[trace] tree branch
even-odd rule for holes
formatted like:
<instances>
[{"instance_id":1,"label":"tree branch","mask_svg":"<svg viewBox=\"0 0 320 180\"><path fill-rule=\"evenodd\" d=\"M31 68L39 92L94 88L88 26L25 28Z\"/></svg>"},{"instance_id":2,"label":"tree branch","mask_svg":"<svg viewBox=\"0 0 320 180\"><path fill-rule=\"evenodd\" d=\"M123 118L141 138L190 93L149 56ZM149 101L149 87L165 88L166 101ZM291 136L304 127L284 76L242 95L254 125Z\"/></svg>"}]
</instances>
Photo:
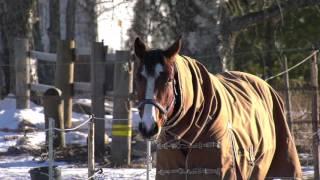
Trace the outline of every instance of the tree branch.
<instances>
[{"instance_id":1,"label":"tree branch","mask_svg":"<svg viewBox=\"0 0 320 180\"><path fill-rule=\"evenodd\" d=\"M227 24L228 29L232 32L236 32L254 25L263 21L266 20L273 18L278 17L283 13L300 8L302 8L306 7L320 4L320 0L288 0L288 1L281 3L280 2L281 9L279 8L279 4L274 5L264 10L257 12L250 13L243 16L232 18Z\"/></svg>"}]
</instances>

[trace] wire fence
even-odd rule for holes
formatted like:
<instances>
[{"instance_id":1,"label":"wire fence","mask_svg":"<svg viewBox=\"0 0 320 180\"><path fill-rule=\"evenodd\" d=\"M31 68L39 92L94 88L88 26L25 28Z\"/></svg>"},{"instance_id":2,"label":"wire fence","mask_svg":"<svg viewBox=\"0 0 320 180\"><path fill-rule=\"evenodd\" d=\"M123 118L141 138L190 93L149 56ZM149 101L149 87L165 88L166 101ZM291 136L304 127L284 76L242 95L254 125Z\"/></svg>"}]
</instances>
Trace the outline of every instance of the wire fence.
<instances>
[{"instance_id":1,"label":"wire fence","mask_svg":"<svg viewBox=\"0 0 320 180\"><path fill-rule=\"evenodd\" d=\"M202 169L178 169L164 170L160 170L159 169L158 174L163 175L173 174L188 175L203 174L210 175L214 174L219 170L212 169L208 169L204 168ZM185 145L167 144L157 144L157 148L160 149L177 149L198 148L202 149L207 148L219 148L220 144L217 142L207 142L209 143L205 143L195 144L189 147ZM65 129L54 128L54 130L67 132L79 130L79 129L87 124L91 119L108 121L117 120L123 121L127 121L129 119L115 119L95 117L91 114L88 119L82 121L80 124L73 128ZM94 175L93 176L88 178L93 179L107 179L108 177L108 173L103 171L96 171ZM118 179L132 179L139 178L143 176L148 173L145 170L144 172L135 174L131 176L120 176L116 178ZM320 136L320 130L319 130L315 133L314 133L307 131L298 131L300 135L302 135L308 137L308 139L312 139L312 137L318 135ZM304 155L307 162L304 163L311 164L312 166L312 158L311 160L309 156ZM310 152L307 154L312 154L312 150L310 148ZM44 129L44 131L48 131L48 129Z\"/></svg>"},{"instance_id":2,"label":"wire fence","mask_svg":"<svg viewBox=\"0 0 320 180\"><path fill-rule=\"evenodd\" d=\"M207 142L205 143L200 143L190 146L178 144L157 144L157 148L161 150L162 149L188 149L197 148L201 149L206 148L220 148L220 144L217 142ZM163 170L159 170L159 174L165 175L170 174L181 174L183 175L188 174L192 175L193 174L215 174L219 170L215 169L208 169L204 168L202 169L196 168L198 169L181 169ZM64 129L54 128L55 131L66 132L74 131L78 130L82 127L89 123L92 119L96 120L113 121L128 121L128 119L111 119L105 118L95 117L91 114L88 119L85 120L75 127L74 128ZM266 81L282 75L296 68L302 64L308 61L312 57L320 51L314 51L313 53L295 65L288 69L271 77L266 79ZM100 169L94 172L96 173L87 179L106 178L107 176L108 175L104 173L102 169L100 171ZM309 137L310 139L315 136L320 136L320 130L317 130L319 131L313 133L300 131L299 133ZM148 173L146 171L142 173L138 173L132 176L128 177L119 177L119 179L128 179L142 176L143 175ZM44 131L49 131L49 129L44 129ZM147 160L151 158L150 156L146 158ZM17 97L15 96L11 95L13 96L11 97ZM146 164L147 166L147 161Z\"/></svg>"},{"instance_id":3,"label":"wire fence","mask_svg":"<svg viewBox=\"0 0 320 180\"><path fill-rule=\"evenodd\" d=\"M94 64L101 65L111 64L120 63L122 62L112 60L110 61L106 60L105 62L93 62L87 61L89 62L79 61L78 61L73 62L77 65L90 65ZM313 54L318 52L318 50L316 50L313 48L290 48L286 49L281 49L281 52L298 52L296 51L303 52L314 51L310 56L314 55ZM66 63L62 63L56 64L55 62L51 62L45 61L46 62L41 62L47 66L54 66L52 67L59 66L67 66L70 64ZM215 55L209 54L207 55L198 55L192 57L196 59L209 58L213 58L217 56ZM234 55L251 54L253 53L252 50L248 50L248 51L239 52L234 54ZM13 64L0 64L0 67L15 67L15 65ZM267 51L262 51L265 52L280 52L280 50L265 50ZM26 65L30 66L34 66L36 64L34 63L27 63ZM29 55L29 58L33 59L37 59L36 58L30 57ZM89 53L88 56L90 55Z\"/></svg>"},{"instance_id":4,"label":"wire fence","mask_svg":"<svg viewBox=\"0 0 320 180\"><path fill-rule=\"evenodd\" d=\"M268 81L284 74L289 72L294 69L306 62L316 55L319 51L320 50L317 50L315 51L307 57L306 58L302 60L298 63L284 71L279 73L275 75L265 79L265 81Z\"/></svg>"},{"instance_id":5,"label":"wire fence","mask_svg":"<svg viewBox=\"0 0 320 180\"><path fill-rule=\"evenodd\" d=\"M69 132L78 130L82 127L86 125L91 121L93 120L116 121L128 121L128 119L115 119L97 118L91 114L89 118L83 121L78 125L73 128L62 129L58 128L53 128L52 130L57 131L60 132ZM91 179L107 179L108 175L108 174L104 172L102 168L100 168L94 171L96 172L91 176L87 178L88 180ZM119 179L134 179L148 174L148 172L146 171L151 171L151 169L148 169L145 171L141 173L136 173L130 176L119 176L115 178ZM152 156L151 154L147 154L145 165L148 167L147 164L151 162L149 162L150 158L152 161ZM50 128L46 129L43 130L46 132L51 130ZM50 152L49 152L46 154L50 154ZM148 179L150 178L145 177ZM48 174L47 174L48 176L50 175Z\"/></svg>"},{"instance_id":6,"label":"wire fence","mask_svg":"<svg viewBox=\"0 0 320 180\"><path fill-rule=\"evenodd\" d=\"M182 175L195 175L199 174L206 175L219 175L220 169L200 168L191 169L187 169L177 168L179 169L160 170L159 169L157 173L162 176L173 174ZM189 146L184 144L166 143L160 143L162 144L157 143L157 149L159 150L166 149L164 150L191 149L195 149L216 148L220 148L221 146L219 142L208 142L204 143L197 143ZM118 179L133 179L137 177L140 177L148 173L145 170L144 172L135 174L136 175L128 176L120 176L116 178ZM95 172L94 177L98 179L103 179L108 177L108 174L102 170ZM298 133L303 134L307 136L308 136L311 140L313 136L320 135L320 130L319 130L315 133L311 133L306 131L304 132L300 132ZM95 118L92 115L90 118L84 121L80 125L76 127L71 129L67 129L67 131L75 130L81 126L85 125L91 118ZM97 118L97 120L111 120L109 119L101 118ZM152 158L151 157L147 157L145 164L147 167L148 159L148 158ZM128 120L126 119L118 119L121 120ZM60 128L59 131L63 131ZM280 178L282 177L278 177L276 178ZM56 127L55 130L57 130Z\"/></svg>"}]
</instances>

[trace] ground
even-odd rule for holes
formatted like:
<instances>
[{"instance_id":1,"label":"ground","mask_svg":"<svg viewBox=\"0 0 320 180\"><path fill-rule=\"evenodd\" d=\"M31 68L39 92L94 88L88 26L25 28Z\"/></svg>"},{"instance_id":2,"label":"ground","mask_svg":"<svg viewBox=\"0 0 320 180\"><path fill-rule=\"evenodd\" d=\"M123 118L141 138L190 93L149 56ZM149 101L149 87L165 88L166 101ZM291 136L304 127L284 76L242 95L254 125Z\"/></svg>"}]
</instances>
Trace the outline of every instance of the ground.
<instances>
[{"instance_id":1,"label":"ground","mask_svg":"<svg viewBox=\"0 0 320 180\"><path fill-rule=\"evenodd\" d=\"M45 140L43 108L31 102L31 109L18 110L14 107L16 102L14 96L10 95L11 98L6 98L0 101L0 180L25 180L30 179L29 170L36 167L47 166L47 158L48 154L44 144ZM63 180L83 180L88 178L86 142L87 136L87 126L83 126L78 130L66 133L66 142L69 147L63 150L58 150L55 155L56 164L61 172ZM134 141L133 148L134 160L131 168L113 168L108 161L108 155L102 164L97 164L97 168L103 168L102 174L98 174L95 179L126 179L130 180L137 179L146 179L145 158L145 145ZM90 117L84 113L73 113L73 126L77 126ZM313 166L303 166L304 179L308 179L313 176ZM133 128L136 128L139 120L136 110L133 110ZM110 129L112 116L106 114L106 129ZM155 175L154 167L150 173L150 179L154 179ZM111 149L106 144L106 146L107 151ZM300 154L301 158L304 155Z\"/></svg>"},{"instance_id":2,"label":"ground","mask_svg":"<svg viewBox=\"0 0 320 180\"><path fill-rule=\"evenodd\" d=\"M0 180L24 180L31 179L29 171L30 170L36 167L47 166L47 151L44 145L45 140L43 108L33 103L31 103L30 109L22 110L17 110L15 107L15 99L11 94L10 98L6 98L0 101ZM87 126L83 126L83 127L73 132L66 133L66 141L68 148L56 152L55 157L56 161L55 163L61 171L62 179L87 179L88 175L88 171L86 162L86 148ZM146 179L146 170L144 167L144 158L134 160L135 167L139 166L141 168L107 168L111 166L106 163L96 165L97 169L101 167L103 171L101 174L97 174L96 179ZM73 124L75 126L88 119L88 115L80 113L73 113ZM155 173L155 168L150 173L151 179L154 179ZM106 121L106 128L110 129L111 125L111 121ZM106 119L112 119L112 116L106 114ZM135 111L133 116L136 120L137 115ZM134 122L134 127L136 126L136 122Z\"/></svg>"}]
</instances>

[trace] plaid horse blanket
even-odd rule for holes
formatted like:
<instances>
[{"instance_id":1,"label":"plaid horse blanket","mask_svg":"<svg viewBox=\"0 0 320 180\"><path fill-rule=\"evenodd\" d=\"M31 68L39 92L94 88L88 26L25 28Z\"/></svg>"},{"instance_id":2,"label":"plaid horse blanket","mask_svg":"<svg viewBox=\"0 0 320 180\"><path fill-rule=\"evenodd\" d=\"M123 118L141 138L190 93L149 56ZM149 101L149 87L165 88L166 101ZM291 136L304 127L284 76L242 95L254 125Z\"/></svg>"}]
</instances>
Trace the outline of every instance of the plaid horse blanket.
<instances>
[{"instance_id":1,"label":"plaid horse blanket","mask_svg":"<svg viewBox=\"0 0 320 180\"><path fill-rule=\"evenodd\" d=\"M214 75L210 74L203 65L191 58L177 55L175 64L177 72L176 85L179 97L176 101L178 108L162 129L158 140L157 157L157 172L156 179L186 179L190 180L223 179L273 179L277 178L292 179L301 179L301 168L296 148L288 127L284 113L284 105L278 94L264 81L253 75L241 72L232 71Z\"/></svg>"}]
</instances>

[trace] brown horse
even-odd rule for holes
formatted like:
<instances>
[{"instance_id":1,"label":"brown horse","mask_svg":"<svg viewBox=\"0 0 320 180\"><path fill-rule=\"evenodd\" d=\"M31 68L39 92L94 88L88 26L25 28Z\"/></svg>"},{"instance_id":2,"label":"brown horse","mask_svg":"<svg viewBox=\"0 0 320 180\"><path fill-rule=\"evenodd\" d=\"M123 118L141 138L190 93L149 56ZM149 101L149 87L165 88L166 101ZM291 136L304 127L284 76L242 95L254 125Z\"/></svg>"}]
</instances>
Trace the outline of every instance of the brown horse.
<instances>
[{"instance_id":1,"label":"brown horse","mask_svg":"<svg viewBox=\"0 0 320 180\"><path fill-rule=\"evenodd\" d=\"M210 74L203 65L189 57L178 55L181 45L181 39L178 40L166 50L148 50L142 41L138 37L135 41L135 53L139 60L135 80L138 95L141 120L139 127L142 136L148 139L156 139L158 144L157 153L157 179L258 179L301 179L301 168L296 149L285 119L283 104L279 96L266 82L255 76L246 73L231 71L216 75Z\"/></svg>"}]
</instances>

